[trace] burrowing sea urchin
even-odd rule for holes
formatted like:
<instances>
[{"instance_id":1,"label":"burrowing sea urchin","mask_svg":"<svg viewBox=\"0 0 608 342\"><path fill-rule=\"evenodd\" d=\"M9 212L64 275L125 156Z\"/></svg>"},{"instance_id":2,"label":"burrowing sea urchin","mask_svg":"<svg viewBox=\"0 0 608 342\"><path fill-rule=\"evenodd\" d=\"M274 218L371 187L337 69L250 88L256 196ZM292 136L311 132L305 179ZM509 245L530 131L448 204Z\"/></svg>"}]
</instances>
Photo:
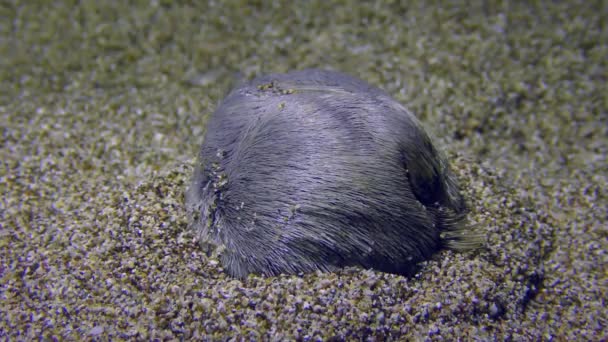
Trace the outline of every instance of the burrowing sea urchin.
<instances>
[{"instance_id":1,"label":"burrowing sea urchin","mask_svg":"<svg viewBox=\"0 0 608 342\"><path fill-rule=\"evenodd\" d=\"M360 80L341 73L319 70L306 70L284 74L275 74L258 78L233 90L211 116L194 175L187 196L187 204L193 215L193 225L203 243L220 247L220 256L225 269L234 276L243 277L250 273L267 275L288 274L318 270L328 271L345 266L356 265L391 273L411 274L417 262L427 258L445 242L439 233L462 230L466 208L446 161L437 150L415 116L384 92Z\"/></svg>"}]
</instances>

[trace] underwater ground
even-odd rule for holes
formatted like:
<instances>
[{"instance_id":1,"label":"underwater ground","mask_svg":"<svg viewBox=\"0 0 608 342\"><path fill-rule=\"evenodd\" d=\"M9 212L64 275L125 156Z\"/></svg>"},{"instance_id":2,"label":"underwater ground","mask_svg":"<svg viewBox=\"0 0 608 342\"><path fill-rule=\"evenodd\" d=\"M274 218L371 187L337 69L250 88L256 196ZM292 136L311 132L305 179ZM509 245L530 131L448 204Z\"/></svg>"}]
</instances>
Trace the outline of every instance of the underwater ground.
<instances>
[{"instance_id":1,"label":"underwater ground","mask_svg":"<svg viewBox=\"0 0 608 342\"><path fill-rule=\"evenodd\" d=\"M286 1L155 1L2 1L0 9L0 337L10 340L149 339L187 339L316 340L320 339L411 340L604 340L608 338L608 193L608 4L604 1L387 1L383 4L354 1L307 1L298 6ZM194 241L183 206L183 196L205 129L205 121L237 79L315 66L348 72L384 89L416 113L449 156L471 208L470 222L484 237L483 249L465 253L443 250L421 266L419 275L409 278L353 268L334 273L235 280L223 273L219 262L205 256Z\"/></svg>"}]
</instances>

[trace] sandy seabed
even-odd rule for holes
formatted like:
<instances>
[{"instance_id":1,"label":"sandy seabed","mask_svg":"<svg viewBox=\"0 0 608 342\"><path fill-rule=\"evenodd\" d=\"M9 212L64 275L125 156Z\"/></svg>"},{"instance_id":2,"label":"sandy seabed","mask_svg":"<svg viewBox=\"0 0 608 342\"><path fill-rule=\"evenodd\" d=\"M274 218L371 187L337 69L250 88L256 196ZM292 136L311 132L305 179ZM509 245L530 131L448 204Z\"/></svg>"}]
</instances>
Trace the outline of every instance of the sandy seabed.
<instances>
[{"instance_id":1,"label":"sandy seabed","mask_svg":"<svg viewBox=\"0 0 608 342\"><path fill-rule=\"evenodd\" d=\"M514 2L391 2L385 5L347 1L312 1L300 6L279 2L249 4L237 1L204 4L164 1L125 3L56 1L44 6L16 1L0 4L0 194L0 337L9 340L119 340L230 340L606 340L608 328L608 216L608 94L608 6L603 1L537 2L531 5ZM440 251L411 278L352 268L340 272L234 280L224 273L219 262L204 255L194 241L183 205L183 196L205 128L205 122L235 79L308 67L318 67L345 71L383 88L418 115L449 156L471 208L470 221L485 237L482 249L465 253Z\"/></svg>"}]
</instances>

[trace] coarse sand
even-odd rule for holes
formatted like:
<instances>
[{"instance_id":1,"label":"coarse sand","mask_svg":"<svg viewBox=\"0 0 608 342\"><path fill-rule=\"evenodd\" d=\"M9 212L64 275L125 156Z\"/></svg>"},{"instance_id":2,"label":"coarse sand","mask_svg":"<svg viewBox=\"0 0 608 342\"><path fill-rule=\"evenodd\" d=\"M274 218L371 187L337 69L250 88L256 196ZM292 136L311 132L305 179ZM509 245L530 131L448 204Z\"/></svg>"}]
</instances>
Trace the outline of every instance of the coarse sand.
<instances>
[{"instance_id":1,"label":"coarse sand","mask_svg":"<svg viewBox=\"0 0 608 342\"><path fill-rule=\"evenodd\" d=\"M533 2L491 1L389 1L384 4L354 1L292 3L279 1L162 1L65 1L48 2L6 1L0 5L0 336L7 340L306 340L608 340L608 193L608 67L608 4L604 1ZM338 272L234 280L224 273L218 260L207 257L196 244L184 208L184 194L205 130L205 121L234 82L261 74L311 67L345 71L384 89L418 115L448 155L471 207L470 224L485 236L482 249L465 253L443 250L421 265L419 274L409 278L351 267Z\"/></svg>"}]
</instances>

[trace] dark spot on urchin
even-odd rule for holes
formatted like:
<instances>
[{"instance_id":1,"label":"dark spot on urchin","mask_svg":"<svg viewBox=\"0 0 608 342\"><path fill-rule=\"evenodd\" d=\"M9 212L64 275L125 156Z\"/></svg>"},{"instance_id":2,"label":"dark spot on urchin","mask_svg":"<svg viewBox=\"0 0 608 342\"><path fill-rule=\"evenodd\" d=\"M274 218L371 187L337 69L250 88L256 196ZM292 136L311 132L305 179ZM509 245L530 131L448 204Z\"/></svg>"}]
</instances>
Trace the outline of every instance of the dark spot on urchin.
<instances>
[{"instance_id":1,"label":"dark spot on urchin","mask_svg":"<svg viewBox=\"0 0 608 342\"><path fill-rule=\"evenodd\" d=\"M442 246L441 234L462 231L466 208L445 159L436 149L416 118L382 91L360 80L340 73L318 70L306 70L285 74L276 74L256 79L233 90L210 118L199 161L202 166L195 171L187 200L190 211L199 214L193 225L205 241L223 246L222 261L226 270L234 276L244 277L251 272L265 275L294 274L319 270L328 271L347 266L359 266L392 273L411 275L418 264ZM462 240L461 234L452 234L449 239Z\"/></svg>"}]
</instances>

